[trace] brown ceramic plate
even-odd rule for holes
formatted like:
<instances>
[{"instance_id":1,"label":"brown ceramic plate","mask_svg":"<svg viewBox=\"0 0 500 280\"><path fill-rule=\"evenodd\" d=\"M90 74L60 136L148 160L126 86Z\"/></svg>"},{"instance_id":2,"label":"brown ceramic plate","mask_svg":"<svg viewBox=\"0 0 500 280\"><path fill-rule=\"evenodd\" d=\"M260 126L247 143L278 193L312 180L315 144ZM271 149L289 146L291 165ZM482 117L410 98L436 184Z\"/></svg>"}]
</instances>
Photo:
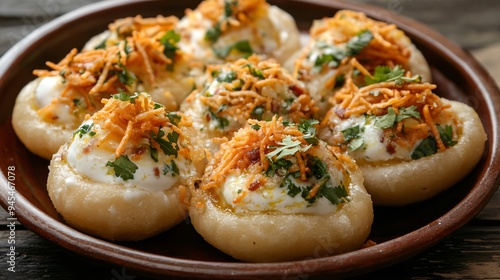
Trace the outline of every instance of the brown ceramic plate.
<instances>
[{"instance_id":1,"label":"brown ceramic plate","mask_svg":"<svg viewBox=\"0 0 500 280\"><path fill-rule=\"evenodd\" d=\"M160 276L168 275L211 278L277 278L284 279L307 276L348 276L367 272L400 262L428 248L466 223L484 207L495 191L499 183L499 170L500 164L498 127L499 122L500 92L483 68L467 53L437 33L416 22L377 8L330 1L282 0L270 1L291 13L302 30L306 31L314 19L331 16L338 10L347 8L362 11L377 19L394 22L409 35L430 63L435 82L438 86L437 93L445 97L467 103L476 109L486 129L488 136L487 148L482 159L472 173L450 190L428 201L401 208L375 208L375 219L370 237L377 245L341 255L325 257L324 248L318 248L318 258L282 263L262 263L256 264L239 262L213 248L198 235L188 221L159 236L141 242L129 243L114 243L98 239L79 232L66 225L54 209L46 192L46 183L48 162L30 153L17 138L11 125L11 114L16 96L24 85L33 79L32 69L44 68L45 61L58 61L73 47L81 47L89 38L105 29L110 22L117 18L141 14L146 17L159 14L181 16L187 7L195 8L198 1L148 1L107 1L88 6L65 15L40 28L13 47L0 61L0 155L1 161L0 194L2 206L7 210L9 198L8 185L9 168L15 167L15 213L18 220L30 229L58 245L94 260L126 267L139 273Z\"/></svg>"}]
</instances>

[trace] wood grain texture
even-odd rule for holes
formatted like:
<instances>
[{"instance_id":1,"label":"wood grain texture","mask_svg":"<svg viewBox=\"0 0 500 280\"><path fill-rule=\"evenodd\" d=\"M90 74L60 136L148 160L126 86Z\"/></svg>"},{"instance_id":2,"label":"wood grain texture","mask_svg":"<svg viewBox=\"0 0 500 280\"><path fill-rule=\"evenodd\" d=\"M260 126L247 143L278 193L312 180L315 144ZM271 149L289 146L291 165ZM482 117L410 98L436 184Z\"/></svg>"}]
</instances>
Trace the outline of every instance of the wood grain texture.
<instances>
[{"instance_id":1,"label":"wood grain texture","mask_svg":"<svg viewBox=\"0 0 500 280\"><path fill-rule=\"evenodd\" d=\"M500 273L500 226L475 226L462 228L436 246L415 257L396 265L371 273L353 279L389 279L388 276L398 277L393 279L499 279ZM105 266L91 262L64 250L30 231L21 230L16 232L16 250L18 261L16 267L17 272L8 274L11 280L41 279L119 279L117 275L125 276L130 280L133 276L135 280L149 279L120 266ZM0 246L2 270L8 258L3 254L9 250L8 244L1 242ZM4 230L0 232L0 240L6 240L10 234ZM304 279L307 274L288 277L284 279Z\"/></svg>"}]
</instances>

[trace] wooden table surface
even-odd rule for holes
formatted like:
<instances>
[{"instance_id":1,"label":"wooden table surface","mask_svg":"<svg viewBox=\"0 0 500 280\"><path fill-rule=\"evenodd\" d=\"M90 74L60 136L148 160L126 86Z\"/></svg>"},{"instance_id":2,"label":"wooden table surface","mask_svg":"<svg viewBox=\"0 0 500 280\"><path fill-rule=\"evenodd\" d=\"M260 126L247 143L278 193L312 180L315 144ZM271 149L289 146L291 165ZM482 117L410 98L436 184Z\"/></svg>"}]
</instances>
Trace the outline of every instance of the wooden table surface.
<instances>
[{"instance_id":1,"label":"wooden table surface","mask_svg":"<svg viewBox=\"0 0 500 280\"><path fill-rule=\"evenodd\" d=\"M466 225L446 238L435 246L412 258L390 267L359 277L363 279L500 279L500 190L482 212ZM354 2L373 4L385 8L388 14L396 13L411 17L425 23L470 51L489 71L500 82L500 2L492 0L358 0ZM16 250L18 254L15 274L7 271L8 234L8 214L0 208L0 279L129 279L146 279L127 272L126 268L102 266L82 258L55 245L20 225L16 226ZM0 56L19 40L37 27L66 12L99 0L1 0L0 5Z\"/></svg>"}]
</instances>

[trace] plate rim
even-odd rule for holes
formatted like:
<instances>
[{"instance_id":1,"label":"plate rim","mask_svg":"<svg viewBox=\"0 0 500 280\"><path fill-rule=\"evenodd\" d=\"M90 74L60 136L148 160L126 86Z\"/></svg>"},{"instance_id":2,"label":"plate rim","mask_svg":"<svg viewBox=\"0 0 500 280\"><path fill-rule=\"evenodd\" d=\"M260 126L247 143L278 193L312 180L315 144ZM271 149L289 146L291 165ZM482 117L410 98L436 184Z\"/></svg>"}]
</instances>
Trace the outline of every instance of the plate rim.
<instances>
[{"instance_id":1,"label":"plate rim","mask_svg":"<svg viewBox=\"0 0 500 280\"><path fill-rule=\"evenodd\" d=\"M436 220L416 230L374 246L335 256L287 262L271 263L243 263L213 262L183 259L149 253L110 242L82 233L52 218L34 205L20 193L16 193L16 216L23 225L57 245L86 257L108 263L109 258L115 259L112 264L128 267L136 271L158 275L170 275L200 277L220 276L233 278L248 277L281 277L285 275L298 275L309 272L307 268L317 268L309 274L327 273L342 274L357 274L354 270L362 268L364 273L393 264L392 257L395 254L401 258L400 262L417 254L437 243L469 221L480 212L496 191L500 182L498 171L500 164L498 133L500 98L500 91L487 71L468 53L460 47L435 31L414 20L393 13L392 20L404 25L404 30L412 39L417 38L436 49L442 54L453 55L451 60L460 72L472 79L480 92L485 93L483 97L488 111L491 130L490 147L483 160L487 166L480 175L475 185L462 201ZM162 0L129 0L125 1L107 1L99 2L82 7L60 16L38 28L8 50L0 60L0 84L5 72L33 42L51 33L57 26L71 22L82 16L126 5L135 5L139 3L157 2ZM364 11L368 16L378 18L377 13L381 8L368 5L324 0L293 0L288 2L306 3L336 8L340 6L345 8ZM0 175L0 203L5 210L8 206L7 201L8 181L3 171ZM418 237L421 241L419 250L405 251L404 246L396 246L409 239ZM368 255L378 261L365 263L362 267L352 264L359 263L358 258L366 259ZM121 253L122 259L116 261L116 253ZM271 2L284 3L289 1L278 0ZM81 244L93 245L84 249ZM426 39L419 34L423 29ZM331 267L336 267L336 271L331 271ZM468 211L461 211L465 206ZM393 250L383 250L390 247ZM484 176L490 174L494 176Z\"/></svg>"}]
</instances>

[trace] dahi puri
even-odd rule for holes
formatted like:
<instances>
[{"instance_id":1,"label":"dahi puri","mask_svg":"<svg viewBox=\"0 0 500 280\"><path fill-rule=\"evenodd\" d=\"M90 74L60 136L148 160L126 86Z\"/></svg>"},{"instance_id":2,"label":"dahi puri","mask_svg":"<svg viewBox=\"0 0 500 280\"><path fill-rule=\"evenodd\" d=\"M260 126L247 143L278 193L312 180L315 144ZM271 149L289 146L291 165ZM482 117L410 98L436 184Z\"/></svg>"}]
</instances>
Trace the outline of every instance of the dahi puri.
<instances>
[{"instance_id":1,"label":"dahi puri","mask_svg":"<svg viewBox=\"0 0 500 280\"><path fill-rule=\"evenodd\" d=\"M336 93L334 97L335 104L322 123L319 137L332 145L340 147L355 159L363 172L366 188L372 197L374 204L381 205L399 206L417 202L430 198L454 185L469 173L482 157L487 136L477 113L470 107L462 103L441 98L432 92L437 87L432 84L419 82L420 77L416 76L403 75L403 71L399 66L392 69L382 67L375 70L375 74L366 79L367 84L359 89L351 80L346 81L350 86Z\"/></svg>"},{"instance_id":2,"label":"dahi puri","mask_svg":"<svg viewBox=\"0 0 500 280\"><path fill-rule=\"evenodd\" d=\"M231 140L224 144L207 167L201 183L193 191L192 200L189 211L192 223L197 231L211 244L222 251L240 260L251 262L271 262L296 260L314 256L319 248L324 248L329 254L339 254L360 248L368 237L373 219L372 202L363 185L363 178L361 172L352 160L316 138L315 133L316 121L304 121L298 124L286 123L281 119L274 118L270 121L249 120L247 126L237 132Z\"/></svg>"},{"instance_id":3,"label":"dahi puri","mask_svg":"<svg viewBox=\"0 0 500 280\"><path fill-rule=\"evenodd\" d=\"M175 51L175 39L170 36L176 20L169 18L140 19L123 19L122 30L133 31L133 35L118 37L109 45L104 44L95 49L80 51L73 49L58 63L47 62L48 70L35 70L34 74L39 77L27 85L18 96L13 112L12 123L16 133L25 146L32 152L49 160L62 144L70 141L72 133L82 122L86 114L92 114L102 107L101 98L108 98L113 94L120 93L131 95L138 91L146 90L150 92L154 101L164 105L170 111L179 109L177 105L193 88L193 78L187 77L182 78L178 72L183 69L175 63L183 59ZM141 25L156 26L154 33ZM182 89L174 91L178 99L177 101L170 92L174 89ZM128 21L133 21L133 28L127 25ZM165 52L169 48L174 48L173 52Z\"/></svg>"},{"instance_id":4,"label":"dahi puri","mask_svg":"<svg viewBox=\"0 0 500 280\"><path fill-rule=\"evenodd\" d=\"M302 83L292 78L290 74L275 61L271 59L263 59L258 56L254 55L246 59L240 59L232 63L209 66L206 71L207 81L203 89L195 91L187 97L181 105L181 111L190 117L197 132L196 136L203 144L203 148L214 154L219 148L221 143L215 139L225 137L230 139L237 130L245 126L248 119L269 120L275 115L283 116L287 121L298 122L302 119L309 119L314 117L317 109L307 90Z\"/></svg>"},{"instance_id":5,"label":"dahi puri","mask_svg":"<svg viewBox=\"0 0 500 280\"><path fill-rule=\"evenodd\" d=\"M286 68L294 69L294 76L305 83L316 103L320 108L320 113L322 117L331 106L329 99L337 90L343 86L343 77L346 73L346 67L354 63L361 64L369 71L373 71L376 66L385 65L391 67L399 65L415 74L421 75L424 81L430 82L431 76L429 67L424 57L402 30L398 29L396 25L374 20L362 13L348 10L341 10L336 13L334 17L315 20L310 30L310 39L307 45L286 63Z\"/></svg>"},{"instance_id":6,"label":"dahi puri","mask_svg":"<svg viewBox=\"0 0 500 280\"><path fill-rule=\"evenodd\" d=\"M145 239L170 228L182 221L186 217L189 198L187 185L192 184L191 180L198 177L204 166L203 155L197 155L189 142L190 124L180 113L167 113L165 108L151 101L150 97L144 93L126 97L118 95L110 99L104 99L104 107L81 125L75 133L71 142L62 146L51 161L47 185L48 193L56 209L71 226L86 233L107 239L123 241Z\"/></svg>"},{"instance_id":7,"label":"dahi puri","mask_svg":"<svg viewBox=\"0 0 500 280\"><path fill-rule=\"evenodd\" d=\"M181 51L191 55L193 59L208 64L215 64L247 57L254 53L276 59L279 63L283 63L300 48L300 33L293 18L287 13L278 7L270 5L264 0L205 0L194 10L187 10L185 15L180 21L176 30L181 36L179 47Z\"/></svg>"}]
</instances>

